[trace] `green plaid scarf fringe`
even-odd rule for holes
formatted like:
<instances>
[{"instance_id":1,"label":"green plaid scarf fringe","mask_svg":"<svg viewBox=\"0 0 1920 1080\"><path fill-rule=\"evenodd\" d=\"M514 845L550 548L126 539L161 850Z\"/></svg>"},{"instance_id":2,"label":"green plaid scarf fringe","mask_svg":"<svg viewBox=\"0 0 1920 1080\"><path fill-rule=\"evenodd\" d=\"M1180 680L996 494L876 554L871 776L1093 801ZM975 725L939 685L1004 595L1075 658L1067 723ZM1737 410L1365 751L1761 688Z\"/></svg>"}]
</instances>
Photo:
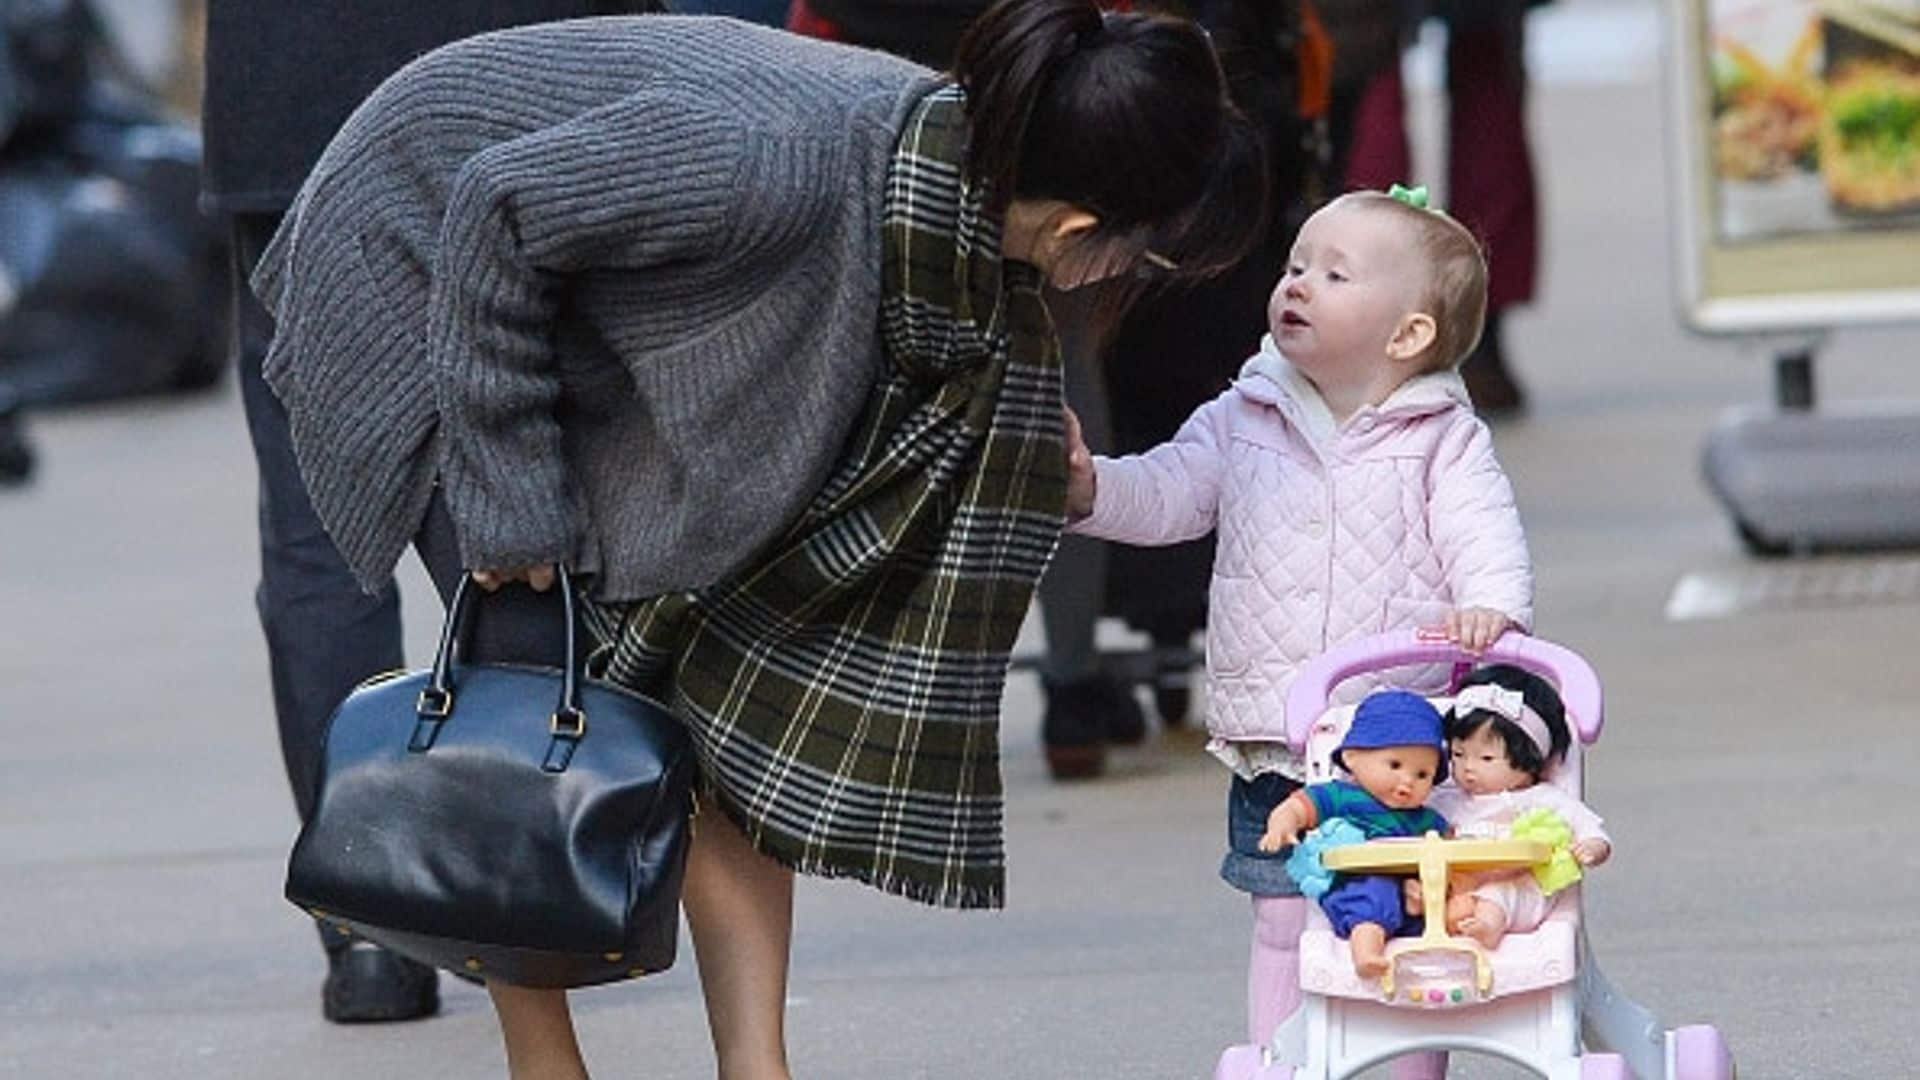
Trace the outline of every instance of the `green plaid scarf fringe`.
<instances>
[{"instance_id":1,"label":"green plaid scarf fringe","mask_svg":"<svg viewBox=\"0 0 1920 1080\"><path fill-rule=\"evenodd\" d=\"M801 873L858 879L887 892L942 907L993 908L1005 905L1005 863L998 721L1010 649L1063 526L1065 492L1059 359L1036 273L1000 262L998 225L982 211L982 193L960 174L967 131L960 91L950 86L931 93L910 117L891 165L885 202L882 331L889 360L836 472L793 528L732 580L700 591L591 611L604 677L657 696L689 725L713 799L762 852Z\"/></svg>"}]
</instances>

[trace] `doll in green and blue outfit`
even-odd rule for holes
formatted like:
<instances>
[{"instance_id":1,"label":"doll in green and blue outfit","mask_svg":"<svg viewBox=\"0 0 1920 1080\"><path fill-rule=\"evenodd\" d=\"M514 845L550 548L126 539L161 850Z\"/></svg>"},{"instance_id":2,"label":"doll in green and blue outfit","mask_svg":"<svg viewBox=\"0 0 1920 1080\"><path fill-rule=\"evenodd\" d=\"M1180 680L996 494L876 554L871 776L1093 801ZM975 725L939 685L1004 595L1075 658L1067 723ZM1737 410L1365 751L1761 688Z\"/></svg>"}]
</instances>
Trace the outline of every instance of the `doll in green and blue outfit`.
<instances>
[{"instance_id":1,"label":"doll in green and blue outfit","mask_svg":"<svg viewBox=\"0 0 1920 1080\"><path fill-rule=\"evenodd\" d=\"M1445 833L1449 827L1444 817L1423 805L1435 784L1445 776L1446 763L1440 713L1422 696L1403 690L1381 690L1366 697L1356 709L1352 723L1331 761L1354 778L1313 784L1296 791L1273 809L1259 847L1268 853L1299 842L1302 832L1338 819L1356 828L1360 838L1417 837L1429 831ZM1350 940L1355 970L1362 978L1379 976L1386 971L1385 945L1389 936L1417 929L1404 907L1404 877L1378 874L1340 874L1318 900L1339 936Z\"/></svg>"}]
</instances>

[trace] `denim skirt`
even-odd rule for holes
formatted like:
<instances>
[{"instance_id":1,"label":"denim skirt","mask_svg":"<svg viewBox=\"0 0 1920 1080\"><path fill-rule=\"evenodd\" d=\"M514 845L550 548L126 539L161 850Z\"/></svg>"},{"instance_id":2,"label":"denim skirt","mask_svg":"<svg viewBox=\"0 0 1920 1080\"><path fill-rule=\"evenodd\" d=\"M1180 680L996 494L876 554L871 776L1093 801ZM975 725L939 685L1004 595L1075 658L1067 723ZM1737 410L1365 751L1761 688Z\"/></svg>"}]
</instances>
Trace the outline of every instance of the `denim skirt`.
<instances>
[{"instance_id":1,"label":"denim skirt","mask_svg":"<svg viewBox=\"0 0 1920 1080\"><path fill-rule=\"evenodd\" d=\"M1260 852L1258 845L1272 809L1301 787L1300 783L1277 773L1264 773L1249 781L1237 775L1233 777L1228 794L1227 820L1228 848L1220 870L1221 878L1237 889L1258 896L1301 896L1299 887L1287 872L1285 862L1293 848L1287 847L1272 853Z\"/></svg>"}]
</instances>

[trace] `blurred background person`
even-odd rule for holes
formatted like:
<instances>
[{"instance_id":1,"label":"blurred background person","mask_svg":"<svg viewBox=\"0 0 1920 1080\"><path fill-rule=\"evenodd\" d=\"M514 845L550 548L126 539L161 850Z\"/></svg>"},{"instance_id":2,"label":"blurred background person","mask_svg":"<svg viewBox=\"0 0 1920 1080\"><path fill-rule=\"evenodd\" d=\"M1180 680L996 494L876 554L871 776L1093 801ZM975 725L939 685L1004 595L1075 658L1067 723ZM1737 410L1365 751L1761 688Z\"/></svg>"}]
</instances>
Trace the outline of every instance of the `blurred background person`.
<instances>
[{"instance_id":1,"label":"blurred background person","mask_svg":"<svg viewBox=\"0 0 1920 1080\"><path fill-rule=\"evenodd\" d=\"M403 666L399 594L390 580L371 596L358 587L316 517L295 465L285 410L261 380L260 364L274 328L247 286L247 277L314 162L348 114L390 73L434 47L474 34L526 23L655 9L647 0L451 0L375 6L336 0L208 0L203 111L204 206L226 222L231 238L232 345L259 476L260 581L255 600L266 640L282 754L300 819L311 813L317 758L326 720L346 692L371 675ZM322 1014L336 1022L390 1021L430 1016L439 1008L435 971L369 944L320 932L329 966L322 993Z\"/></svg>"},{"instance_id":2,"label":"blurred background person","mask_svg":"<svg viewBox=\"0 0 1920 1080\"><path fill-rule=\"evenodd\" d=\"M129 7L129 0L0 1L0 487L25 481L35 464L20 418L24 409L205 387L215 382L224 365L216 295L221 290L222 242L197 211L199 148L192 131L168 113L161 94L177 64L183 21L174 0L144 0L146 7Z\"/></svg>"},{"instance_id":3,"label":"blurred background person","mask_svg":"<svg viewBox=\"0 0 1920 1080\"><path fill-rule=\"evenodd\" d=\"M1336 91L1332 122L1334 168L1345 190L1384 189L1396 182L1411 182L1413 165L1406 127L1406 104L1399 50L1426 17L1438 18L1446 28L1445 81L1447 101L1445 208L1479 235L1488 252L1490 277L1487 320L1481 342L1460 368L1478 413L1490 419L1517 415L1525 406L1525 392L1511 371L1504 349L1503 316L1508 309L1534 300L1540 245L1536 178L1526 125L1525 23L1528 11L1545 0L1319 0L1336 40Z\"/></svg>"}]
</instances>

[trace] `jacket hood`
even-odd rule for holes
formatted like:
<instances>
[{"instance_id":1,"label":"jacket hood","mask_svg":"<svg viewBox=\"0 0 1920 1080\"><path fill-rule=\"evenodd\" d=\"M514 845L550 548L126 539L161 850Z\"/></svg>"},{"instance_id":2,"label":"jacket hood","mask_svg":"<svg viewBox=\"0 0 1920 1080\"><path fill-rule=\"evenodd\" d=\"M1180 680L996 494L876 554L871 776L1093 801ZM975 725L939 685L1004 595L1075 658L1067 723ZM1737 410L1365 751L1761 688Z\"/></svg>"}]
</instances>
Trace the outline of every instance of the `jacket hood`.
<instances>
[{"instance_id":1,"label":"jacket hood","mask_svg":"<svg viewBox=\"0 0 1920 1080\"><path fill-rule=\"evenodd\" d=\"M1391 420L1418 417L1457 407L1472 408L1463 378L1451 370L1416 375L1396 388L1382 403L1357 409L1343 426L1336 423L1318 388L1280 352L1271 335L1263 335L1258 351L1243 364L1233 387L1246 398L1277 408L1315 443L1323 445L1360 416Z\"/></svg>"}]
</instances>

